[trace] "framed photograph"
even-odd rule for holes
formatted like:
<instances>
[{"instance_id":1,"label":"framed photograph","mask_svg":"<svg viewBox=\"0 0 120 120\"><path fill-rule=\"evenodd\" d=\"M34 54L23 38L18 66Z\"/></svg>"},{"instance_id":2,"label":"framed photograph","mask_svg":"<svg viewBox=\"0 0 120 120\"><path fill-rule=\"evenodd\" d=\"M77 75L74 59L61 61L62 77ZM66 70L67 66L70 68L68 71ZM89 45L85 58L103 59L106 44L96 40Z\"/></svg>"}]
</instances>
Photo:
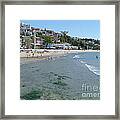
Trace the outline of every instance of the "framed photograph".
<instances>
[{"instance_id":1,"label":"framed photograph","mask_svg":"<svg viewBox=\"0 0 120 120\"><path fill-rule=\"evenodd\" d=\"M61 119L100 119L119 119L119 95L118 91L119 87L119 63L119 50L119 2L114 0L107 1L70 1L59 1L54 1L5 1L1 3L1 44L1 100L1 118L6 119Z\"/></svg>"}]
</instances>

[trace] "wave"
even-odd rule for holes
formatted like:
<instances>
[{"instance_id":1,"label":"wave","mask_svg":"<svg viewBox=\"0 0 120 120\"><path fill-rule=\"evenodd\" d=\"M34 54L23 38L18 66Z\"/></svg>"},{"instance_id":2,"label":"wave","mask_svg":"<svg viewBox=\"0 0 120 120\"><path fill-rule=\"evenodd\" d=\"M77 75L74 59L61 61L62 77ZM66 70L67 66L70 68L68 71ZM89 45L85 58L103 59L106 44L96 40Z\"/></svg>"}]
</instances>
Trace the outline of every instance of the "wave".
<instances>
[{"instance_id":1,"label":"wave","mask_svg":"<svg viewBox=\"0 0 120 120\"><path fill-rule=\"evenodd\" d=\"M72 58L75 59L79 59L80 58L79 55L76 55Z\"/></svg>"},{"instance_id":2,"label":"wave","mask_svg":"<svg viewBox=\"0 0 120 120\"><path fill-rule=\"evenodd\" d=\"M91 65L85 64L87 68L95 74L98 75L100 75L100 70L96 67Z\"/></svg>"},{"instance_id":3,"label":"wave","mask_svg":"<svg viewBox=\"0 0 120 120\"><path fill-rule=\"evenodd\" d=\"M86 63L84 61L80 60L81 63Z\"/></svg>"}]
</instances>

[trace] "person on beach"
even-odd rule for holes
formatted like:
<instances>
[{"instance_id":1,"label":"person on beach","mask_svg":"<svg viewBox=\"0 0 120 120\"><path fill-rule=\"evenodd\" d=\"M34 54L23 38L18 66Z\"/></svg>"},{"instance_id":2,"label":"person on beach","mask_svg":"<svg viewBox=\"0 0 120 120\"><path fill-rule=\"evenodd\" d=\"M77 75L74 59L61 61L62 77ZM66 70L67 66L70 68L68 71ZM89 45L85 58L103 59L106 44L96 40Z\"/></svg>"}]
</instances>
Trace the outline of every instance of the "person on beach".
<instances>
[{"instance_id":1,"label":"person on beach","mask_svg":"<svg viewBox=\"0 0 120 120\"><path fill-rule=\"evenodd\" d=\"M29 51L26 51L27 59L29 56Z\"/></svg>"},{"instance_id":2,"label":"person on beach","mask_svg":"<svg viewBox=\"0 0 120 120\"><path fill-rule=\"evenodd\" d=\"M98 56L96 56L96 59L98 59Z\"/></svg>"},{"instance_id":3,"label":"person on beach","mask_svg":"<svg viewBox=\"0 0 120 120\"><path fill-rule=\"evenodd\" d=\"M32 57L34 57L34 51L32 54Z\"/></svg>"}]
</instances>

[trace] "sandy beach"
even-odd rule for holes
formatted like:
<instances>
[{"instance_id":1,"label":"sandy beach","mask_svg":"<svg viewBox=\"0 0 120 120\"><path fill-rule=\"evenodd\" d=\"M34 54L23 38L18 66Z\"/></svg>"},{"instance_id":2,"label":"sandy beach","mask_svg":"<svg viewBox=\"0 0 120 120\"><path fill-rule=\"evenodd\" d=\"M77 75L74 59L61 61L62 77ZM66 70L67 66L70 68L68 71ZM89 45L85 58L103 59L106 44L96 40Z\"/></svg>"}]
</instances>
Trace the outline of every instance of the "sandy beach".
<instances>
[{"instance_id":1,"label":"sandy beach","mask_svg":"<svg viewBox=\"0 0 120 120\"><path fill-rule=\"evenodd\" d=\"M56 56L63 55L49 60L45 59L46 60L41 60L41 57L35 58L21 58L24 59L23 62L27 60L31 59L34 61L26 62L26 64L20 64L20 97L21 99L30 100L38 100L36 99L45 100L76 100L85 99L96 100L100 99L100 93L99 89L100 81L99 82L100 76L98 72L99 70L99 59L95 57L97 56L95 55L99 56L99 52L90 51L92 52L84 51L79 51L77 54L77 51L68 51L62 52L64 51L60 51L54 52L56 51L52 51L48 52L45 52L43 56L47 55L51 56L56 55ZM77 55L81 57L79 58L75 58L73 57ZM93 91L95 90L92 88L97 88L97 90ZM86 88L90 88L87 91Z\"/></svg>"},{"instance_id":2,"label":"sandy beach","mask_svg":"<svg viewBox=\"0 0 120 120\"><path fill-rule=\"evenodd\" d=\"M25 50L20 52L20 57L21 63L29 61L37 60L41 60L48 59L48 60L53 58L56 57L64 56L70 53L74 53L87 52L99 52L99 50L49 50L42 49L38 50L33 50L35 51L31 50Z\"/></svg>"}]
</instances>

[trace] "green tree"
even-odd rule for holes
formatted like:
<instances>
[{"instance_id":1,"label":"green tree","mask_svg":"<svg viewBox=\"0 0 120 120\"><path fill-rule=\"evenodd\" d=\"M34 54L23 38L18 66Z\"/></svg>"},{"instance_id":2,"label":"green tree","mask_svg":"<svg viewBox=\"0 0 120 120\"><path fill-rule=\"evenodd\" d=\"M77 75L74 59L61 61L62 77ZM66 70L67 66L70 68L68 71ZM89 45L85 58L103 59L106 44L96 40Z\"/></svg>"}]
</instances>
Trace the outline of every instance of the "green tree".
<instances>
[{"instance_id":1,"label":"green tree","mask_svg":"<svg viewBox=\"0 0 120 120\"><path fill-rule=\"evenodd\" d=\"M25 40L25 45L27 49L31 49L31 47L32 39L30 37L26 37Z\"/></svg>"},{"instance_id":2,"label":"green tree","mask_svg":"<svg viewBox=\"0 0 120 120\"><path fill-rule=\"evenodd\" d=\"M60 39L62 43L68 42L67 41L67 37L68 31L61 31L62 37L61 35L61 39Z\"/></svg>"},{"instance_id":3,"label":"green tree","mask_svg":"<svg viewBox=\"0 0 120 120\"><path fill-rule=\"evenodd\" d=\"M45 36L47 35L43 36L44 39L44 43L47 48L48 43L49 44L52 44L53 42L52 41L52 37L50 36Z\"/></svg>"},{"instance_id":4,"label":"green tree","mask_svg":"<svg viewBox=\"0 0 120 120\"><path fill-rule=\"evenodd\" d=\"M36 37L42 37L42 33L41 32L37 32L36 35Z\"/></svg>"}]
</instances>

